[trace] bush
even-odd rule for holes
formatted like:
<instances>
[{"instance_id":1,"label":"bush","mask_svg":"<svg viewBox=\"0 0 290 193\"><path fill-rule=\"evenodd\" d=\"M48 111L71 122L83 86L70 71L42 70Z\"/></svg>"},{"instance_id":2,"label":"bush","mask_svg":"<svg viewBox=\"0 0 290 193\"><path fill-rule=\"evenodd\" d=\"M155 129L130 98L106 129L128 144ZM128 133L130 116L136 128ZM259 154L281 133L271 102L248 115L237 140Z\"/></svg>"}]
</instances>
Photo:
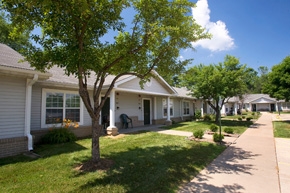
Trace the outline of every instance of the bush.
<instances>
[{"instance_id":1,"label":"bush","mask_svg":"<svg viewBox=\"0 0 290 193\"><path fill-rule=\"evenodd\" d=\"M61 143L72 142L76 140L77 139L75 135L72 132L65 128L61 128L59 129L53 129L51 130L46 134L42 137L41 142L47 144L52 144Z\"/></svg>"},{"instance_id":2,"label":"bush","mask_svg":"<svg viewBox=\"0 0 290 193\"><path fill-rule=\"evenodd\" d=\"M210 125L210 129L212 132L216 132L218 130L218 126L216 124L212 124Z\"/></svg>"},{"instance_id":3,"label":"bush","mask_svg":"<svg viewBox=\"0 0 290 193\"><path fill-rule=\"evenodd\" d=\"M208 114L205 114L203 118L205 122L206 121L212 121L212 117Z\"/></svg>"},{"instance_id":4,"label":"bush","mask_svg":"<svg viewBox=\"0 0 290 193\"><path fill-rule=\"evenodd\" d=\"M245 116L243 114L242 119L245 119Z\"/></svg>"},{"instance_id":5,"label":"bush","mask_svg":"<svg viewBox=\"0 0 290 193\"><path fill-rule=\"evenodd\" d=\"M228 127L224 129L224 132L229 134L233 134L234 132L233 128L230 128Z\"/></svg>"},{"instance_id":6,"label":"bush","mask_svg":"<svg viewBox=\"0 0 290 193\"><path fill-rule=\"evenodd\" d=\"M242 117L238 117L238 120L241 121L242 121Z\"/></svg>"},{"instance_id":7,"label":"bush","mask_svg":"<svg viewBox=\"0 0 290 193\"><path fill-rule=\"evenodd\" d=\"M219 135L218 133L214 133L213 136L214 143L215 142L219 142L223 140L224 139L224 135L223 134Z\"/></svg>"},{"instance_id":8,"label":"bush","mask_svg":"<svg viewBox=\"0 0 290 193\"><path fill-rule=\"evenodd\" d=\"M255 112L253 112L250 114L254 116L255 114Z\"/></svg>"},{"instance_id":9,"label":"bush","mask_svg":"<svg viewBox=\"0 0 290 193\"><path fill-rule=\"evenodd\" d=\"M249 121L254 118L250 117L247 117L246 120Z\"/></svg>"},{"instance_id":10,"label":"bush","mask_svg":"<svg viewBox=\"0 0 290 193\"><path fill-rule=\"evenodd\" d=\"M195 119L201 119L201 111L200 110L196 110L195 113Z\"/></svg>"},{"instance_id":11,"label":"bush","mask_svg":"<svg viewBox=\"0 0 290 193\"><path fill-rule=\"evenodd\" d=\"M203 139L202 138L204 134L204 131L200 129L195 131L194 130L193 134L195 138Z\"/></svg>"}]
</instances>

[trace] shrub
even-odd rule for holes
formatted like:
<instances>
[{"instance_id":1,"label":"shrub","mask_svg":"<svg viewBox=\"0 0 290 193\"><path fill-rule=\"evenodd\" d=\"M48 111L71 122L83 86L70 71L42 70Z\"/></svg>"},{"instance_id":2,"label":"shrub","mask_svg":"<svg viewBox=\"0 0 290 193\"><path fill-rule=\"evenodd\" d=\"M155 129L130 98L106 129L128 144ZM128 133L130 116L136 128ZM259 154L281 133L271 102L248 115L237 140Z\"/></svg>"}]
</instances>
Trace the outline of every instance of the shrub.
<instances>
[{"instance_id":1,"label":"shrub","mask_svg":"<svg viewBox=\"0 0 290 193\"><path fill-rule=\"evenodd\" d=\"M232 128L226 127L228 128L224 128L224 132L229 134L233 134L234 132L233 128Z\"/></svg>"},{"instance_id":2,"label":"shrub","mask_svg":"<svg viewBox=\"0 0 290 193\"><path fill-rule=\"evenodd\" d=\"M210 125L210 129L212 132L216 132L218 130L218 126L216 124L212 124Z\"/></svg>"},{"instance_id":3,"label":"shrub","mask_svg":"<svg viewBox=\"0 0 290 193\"><path fill-rule=\"evenodd\" d=\"M241 121L242 121L242 117L238 117L238 120Z\"/></svg>"},{"instance_id":4,"label":"shrub","mask_svg":"<svg viewBox=\"0 0 290 193\"><path fill-rule=\"evenodd\" d=\"M246 120L249 121L253 118L251 117L247 117Z\"/></svg>"},{"instance_id":5,"label":"shrub","mask_svg":"<svg viewBox=\"0 0 290 193\"><path fill-rule=\"evenodd\" d=\"M242 119L245 119L245 116L243 114Z\"/></svg>"},{"instance_id":6,"label":"shrub","mask_svg":"<svg viewBox=\"0 0 290 193\"><path fill-rule=\"evenodd\" d=\"M255 114L255 112L253 112L250 114L254 116Z\"/></svg>"},{"instance_id":7,"label":"shrub","mask_svg":"<svg viewBox=\"0 0 290 193\"><path fill-rule=\"evenodd\" d=\"M61 128L59 129L53 129L51 130L46 134L42 137L41 142L43 143L50 144L61 143L72 142L76 140L77 139L75 135L72 132L65 128Z\"/></svg>"},{"instance_id":8,"label":"shrub","mask_svg":"<svg viewBox=\"0 0 290 193\"><path fill-rule=\"evenodd\" d=\"M203 118L205 122L206 121L212 121L212 117L208 114L205 114Z\"/></svg>"},{"instance_id":9,"label":"shrub","mask_svg":"<svg viewBox=\"0 0 290 193\"><path fill-rule=\"evenodd\" d=\"M204 134L204 131L200 129L199 129L195 131L194 130L193 134L195 138L203 139L202 138Z\"/></svg>"},{"instance_id":10,"label":"shrub","mask_svg":"<svg viewBox=\"0 0 290 193\"><path fill-rule=\"evenodd\" d=\"M223 134L219 135L218 133L214 133L213 136L214 143L215 142L219 142L223 140L224 139L224 135Z\"/></svg>"},{"instance_id":11,"label":"shrub","mask_svg":"<svg viewBox=\"0 0 290 193\"><path fill-rule=\"evenodd\" d=\"M201 111L200 110L196 110L195 113L195 119L200 119L201 117Z\"/></svg>"}]
</instances>

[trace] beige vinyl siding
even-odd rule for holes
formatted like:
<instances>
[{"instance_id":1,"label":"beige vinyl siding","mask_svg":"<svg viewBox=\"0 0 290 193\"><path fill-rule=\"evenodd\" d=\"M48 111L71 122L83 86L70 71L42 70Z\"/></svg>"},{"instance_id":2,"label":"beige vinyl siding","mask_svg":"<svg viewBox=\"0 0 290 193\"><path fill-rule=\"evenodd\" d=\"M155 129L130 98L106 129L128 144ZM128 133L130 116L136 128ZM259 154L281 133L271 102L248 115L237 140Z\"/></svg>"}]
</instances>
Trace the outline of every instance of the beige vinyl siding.
<instances>
[{"instance_id":1,"label":"beige vinyl siding","mask_svg":"<svg viewBox=\"0 0 290 193\"><path fill-rule=\"evenodd\" d=\"M164 84L164 86L157 81L156 79L152 78L151 77L151 82L146 84L145 82L144 87L145 88L141 89L139 84L139 80L140 79L136 78L132 80L127 82L120 85L118 86L121 88L123 88L135 90L140 90L150 92L155 92L157 93L168 94L172 92L167 89L166 88Z\"/></svg>"},{"instance_id":2,"label":"beige vinyl siding","mask_svg":"<svg viewBox=\"0 0 290 193\"><path fill-rule=\"evenodd\" d=\"M25 120L25 107L26 83L26 79L11 77L0 76L0 138L4 138L19 137L24 136Z\"/></svg>"}]
</instances>

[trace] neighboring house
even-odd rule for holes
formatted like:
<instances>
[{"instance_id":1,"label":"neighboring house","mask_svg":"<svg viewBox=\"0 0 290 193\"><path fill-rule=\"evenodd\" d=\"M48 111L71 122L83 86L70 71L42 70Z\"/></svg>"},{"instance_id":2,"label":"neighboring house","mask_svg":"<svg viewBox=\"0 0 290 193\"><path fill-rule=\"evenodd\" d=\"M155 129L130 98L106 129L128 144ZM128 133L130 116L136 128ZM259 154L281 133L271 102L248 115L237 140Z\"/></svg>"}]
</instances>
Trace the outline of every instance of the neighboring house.
<instances>
[{"instance_id":1,"label":"neighboring house","mask_svg":"<svg viewBox=\"0 0 290 193\"><path fill-rule=\"evenodd\" d=\"M38 141L42 135L46 133L49 128L60 126L63 119L68 118L78 122L80 127L71 129L78 137L83 137L91 135L91 119L78 93L78 80L73 76L66 76L63 69L56 67L51 68L46 74L35 70L26 62L19 63L19 60L24 59L21 55L6 45L0 43L0 148L0 157L10 156L23 152L33 150L33 143ZM134 127L139 126L155 124L169 124L173 121L177 122L190 119L194 116L195 109L202 109L202 103L190 96L185 88L173 88L161 77L153 70L154 77L144 85L144 90L139 87L139 78L130 75L122 77L116 82L112 91L102 110L101 117L105 115L109 116L110 124L108 128L121 128L121 123L119 117L122 113L127 114L132 119ZM109 75L106 79L102 95L103 95L114 77ZM88 82L88 87L92 93L94 80L92 75ZM100 117L100 125L102 121Z\"/></svg>"},{"instance_id":2,"label":"neighboring house","mask_svg":"<svg viewBox=\"0 0 290 193\"><path fill-rule=\"evenodd\" d=\"M283 100L281 100L277 101L275 98L271 98L268 94L247 94L243 96L242 100L237 97L233 97L229 99L229 100L224 106L223 112L227 114L230 114L232 109L233 114L237 114L238 109L239 110L245 110L254 112L261 111L268 111L272 112L280 110L281 111L290 111L290 103Z\"/></svg>"}]
</instances>

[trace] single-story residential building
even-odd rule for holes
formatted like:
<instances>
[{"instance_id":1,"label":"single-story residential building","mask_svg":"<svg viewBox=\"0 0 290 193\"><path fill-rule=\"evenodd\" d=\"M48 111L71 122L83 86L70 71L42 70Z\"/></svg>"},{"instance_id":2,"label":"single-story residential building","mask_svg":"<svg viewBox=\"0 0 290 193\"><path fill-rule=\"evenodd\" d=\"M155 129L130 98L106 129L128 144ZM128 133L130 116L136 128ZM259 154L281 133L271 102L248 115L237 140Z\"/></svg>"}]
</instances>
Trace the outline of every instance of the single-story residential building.
<instances>
[{"instance_id":1,"label":"single-story residential building","mask_svg":"<svg viewBox=\"0 0 290 193\"><path fill-rule=\"evenodd\" d=\"M227 103L226 102L222 110L222 114L237 114L238 111L244 110L253 112L264 111L274 112L279 110L285 112L290 111L290 102L286 102L283 100L279 100L279 101L274 98L271 97L267 94L245 94L241 100L239 97L233 97L229 99Z\"/></svg>"},{"instance_id":2,"label":"single-story residential building","mask_svg":"<svg viewBox=\"0 0 290 193\"><path fill-rule=\"evenodd\" d=\"M91 119L78 93L78 80L73 76L65 76L64 70L55 66L45 73L40 72L31 67L28 62L19 62L23 57L17 52L4 44L0 44L0 142L0 157L4 157L14 155L23 152L33 150L33 144L39 140L41 136L47 132L50 128L60 126L63 119L68 118L79 123L79 128L72 128L72 131L79 137L91 136ZM185 88L175 88L171 86L160 76L154 71L151 72L156 76L144 85L144 90L139 87L139 78L130 75L121 77L116 83L110 95L103 108L101 117L105 115L109 116L110 123L110 127L114 127L121 128L121 122L119 116L124 113L128 115L132 119L134 127L145 125L163 124L192 119L196 109L200 110L203 106L202 102L190 96ZM106 79L103 90L105 92L114 77L109 75ZM92 93L94 82L93 75L88 81L88 87ZM101 118L99 123L102 124Z\"/></svg>"}]
</instances>

